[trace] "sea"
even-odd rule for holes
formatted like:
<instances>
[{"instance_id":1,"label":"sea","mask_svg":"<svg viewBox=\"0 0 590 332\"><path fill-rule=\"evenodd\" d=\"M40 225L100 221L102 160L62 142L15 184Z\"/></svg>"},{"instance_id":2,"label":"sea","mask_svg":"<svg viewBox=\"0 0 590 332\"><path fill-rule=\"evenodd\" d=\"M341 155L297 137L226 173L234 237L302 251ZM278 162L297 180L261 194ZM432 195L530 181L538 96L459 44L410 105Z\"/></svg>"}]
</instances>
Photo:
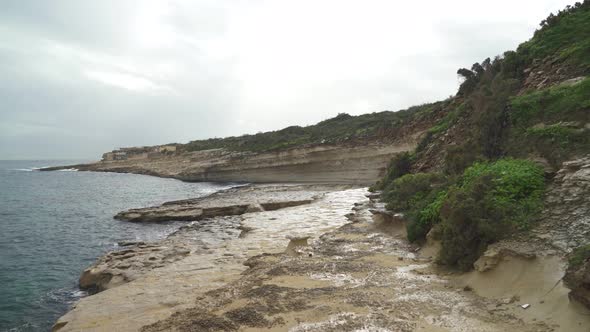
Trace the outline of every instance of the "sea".
<instances>
[{"instance_id":1,"label":"sea","mask_svg":"<svg viewBox=\"0 0 590 332\"><path fill-rule=\"evenodd\" d=\"M93 172L80 172L73 170L46 172L37 171L40 167L76 164L81 160L53 160L49 161L0 161L0 331L49 331L54 322L76 301L87 294L78 288L78 280L80 273L100 256L108 251L117 249L117 243L121 241L150 241L164 238L184 223L178 222L147 224L124 222L112 219L115 214L123 210L160 204L166 201L204 196L237 185L229 183L191 183L142 175Z\"/></svg>"}]
</instances>

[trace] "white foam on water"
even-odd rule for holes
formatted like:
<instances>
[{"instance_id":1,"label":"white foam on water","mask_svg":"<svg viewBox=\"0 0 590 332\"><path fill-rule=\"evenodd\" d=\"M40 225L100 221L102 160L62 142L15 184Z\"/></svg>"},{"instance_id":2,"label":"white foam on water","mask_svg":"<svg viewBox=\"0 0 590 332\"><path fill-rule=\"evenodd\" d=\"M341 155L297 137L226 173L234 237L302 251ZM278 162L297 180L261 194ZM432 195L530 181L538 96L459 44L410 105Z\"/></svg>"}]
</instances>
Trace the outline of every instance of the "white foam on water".
<instances>
[{"instance_id":1,"label":"white foam on water","mask_svg":"<svg viewBox=\"0 0 590 332\"><path fill-rule=\"evenodd\" d=\"M49 166L44 166L40 167L36 167L24 168L8 169L8 170L13 171L17 171L30 172L39 170L44 168L51 167Z\"/></svg>"}]
</instances>

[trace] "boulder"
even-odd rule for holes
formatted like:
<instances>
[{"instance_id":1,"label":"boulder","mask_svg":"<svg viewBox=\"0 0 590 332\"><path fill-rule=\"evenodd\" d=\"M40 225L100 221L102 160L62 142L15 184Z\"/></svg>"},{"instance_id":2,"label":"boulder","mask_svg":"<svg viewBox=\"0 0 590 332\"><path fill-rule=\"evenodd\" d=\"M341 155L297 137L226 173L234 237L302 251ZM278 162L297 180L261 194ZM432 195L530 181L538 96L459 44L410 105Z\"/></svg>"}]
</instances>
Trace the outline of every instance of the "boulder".
<instances>
[{"instance_id":1,"label":"boulder","mask_svg":"<svg viewBox=\"0 0 590 332\"><path fill-rule=\"evenodd\" d=\"M533 259L537 256L533 253L529 252L518 251L508 248L503 247L499 247L492 245L484 253L474 264L474 269L479 272L485 272L493 269L503 260L507 257L517 257L527 259Z\"/></svg>"},{"instance_id":2,"label":"boulder","mask_svg":"<svg viewBox=\"0 0 590 332\"><path fill-rule=\"evenodd\" d=\"M262 212L264 211L263 207L259 204L250 204L246 210L245 213L253 213Z\"/></svg>"},{"instance_id":3,"label":"boulder","mask_svg":"<svg viewBox=\"0 0 590 332\"><path fill-rule=\"evenodd\" d=\"M287 235L286 238L290 240L286 249L286 253L290 255L294 255L294 256L303 254L305 250L301 250L304 248L309 246L308 241L308 239L312 236L308 235L304 235L299 234L301 235Z\"/></svg>"},{"instance_id":4,"label":"boulder","mask_svg":"<svg viewBox=\"0 0 590 332\"><path fill-rule=\"evenodd\" d=\"M182 245L165 246L146 244L140 244L138 245L128 245L124 250L114 251L102 256L95 264L84 270L79 280L79 285L81 289L89 290L94 293L103 291L120 285L133 280L145 272L155 268L161 267L186 257L191 251Z\"/></svg>"},{"instance_id":5,"label":"boulder","mask_svg":"<svg viewBox=\"0 0 590 332\"><path fill-rule=\"evenodd\" d=\"M373 201L378 200L381 196L382 191L377 191L370 193L366 195L365 195L369 200Z\"/></svg>"}]
</instances>

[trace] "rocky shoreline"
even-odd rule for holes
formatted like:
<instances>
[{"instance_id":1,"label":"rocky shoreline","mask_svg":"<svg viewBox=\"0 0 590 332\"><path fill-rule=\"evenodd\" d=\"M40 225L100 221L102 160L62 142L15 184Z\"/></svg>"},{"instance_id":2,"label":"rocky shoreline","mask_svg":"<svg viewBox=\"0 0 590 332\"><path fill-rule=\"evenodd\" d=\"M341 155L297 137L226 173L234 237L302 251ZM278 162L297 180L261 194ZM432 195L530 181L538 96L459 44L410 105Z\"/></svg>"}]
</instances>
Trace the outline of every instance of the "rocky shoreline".
<instances>
[{"instance_id":1,"label":"rocky shoreline","mask_svg":"<svg viewBox=\"0 0 590 332\"><path fill-rule=\"evenodd\" d=\"M178 310L192 306L195 296L208 290L216 288L237 277L246 267L242 264L248 257L267 252L284 251L292 237L317 235L347 222L345 215L355 201L364 198L365 190L345 185L253 185L226 190L198 200L204 206L231 206L238 201L253 206L262 204L273 209L269 211L246 212L241 215L233 214L189 222L164 240L153 243L121 243L122 250L106 254L83 273L79 283L97 293L82 299L54 325L54 330L69 331L137 330L143 326L165 318ZM306 204L277 209L287 201L297 202L310 201ZM193 204L198 204L190 200L162 206Z\"/></svg>"},{"instance_id":2,"label":"rocky shoreline","mask_svg":"<svg viewBox=\"0 0 590 332\"><path fill-rule=\"evenodd\" d=\"M497 255L487 254L479 264L487 267L465 274L445 271L433 263L438 244L430 242L421 247L407 243L403 216L387 212L366 189L329 185L254 185L227 190L202 199L171 202L160 206L123 212L119 218L138 221L153 221L152 215L177 217L180 211L191 211L192 221L165 239L156 243L121 243L122 250L106 254L82 274L80 283L98 293L83 299L54 325L54 331L100 331L113 330L136 331L345 331L361 330L398 331L586 331L590 323L589 311L567 299L568 290L560 283L565 267L562 252L550 249L527 258L519 254ZM200 210L216 207L220 212L204 219ZM483 264L492 255L493 264Z\"/></svg>"}]
</instances>

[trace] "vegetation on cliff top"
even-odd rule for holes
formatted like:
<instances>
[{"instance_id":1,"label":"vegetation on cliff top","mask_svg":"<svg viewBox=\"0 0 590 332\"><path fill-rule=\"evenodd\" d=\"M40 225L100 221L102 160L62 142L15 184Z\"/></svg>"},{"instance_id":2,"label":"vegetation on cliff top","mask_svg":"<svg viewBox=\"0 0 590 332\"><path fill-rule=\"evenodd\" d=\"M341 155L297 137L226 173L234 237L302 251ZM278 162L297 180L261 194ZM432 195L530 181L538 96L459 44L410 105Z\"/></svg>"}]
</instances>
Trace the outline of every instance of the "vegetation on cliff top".
<instances>
[{"instance_id":1,"label":"vegetation on cliff top","mask_svg":"<svg viewBox=\"0 0 590 332\"><path fill-rule=\"evenodd\" d=\"M572 65L578 67L582 70L590 70L590 2L586 0L582 3L578 2L573 6L569 6L555 14L550 14L546 19L541 22L541 28L535 32L534 36L531 40L519 45L518 52L526 56L530 59L538 58L542 58L555 55Z\"/></svg>"},{"instance_id":2,"label":"vegetation on cliff top","mask_svg":"<svg viewBox=\"0 0 590 332\"><path fill-rule=\"evenodd\" d=\"M185 151L195 151L222 148L235 151L251 151L255 152L277 150L311 144L334 143L341 143L360 139L367 140L378 138L385 139L394 135L399 129L412 120L419 120L422 116L430 114L433 109L440 106L443 102L412 107L408 109L395 112L388 111L352 116L343 112L337 116L306 127L292 126L280 130L236 137L218 138L192 141L182 146Z\"/></svg>"}]
</instances>

